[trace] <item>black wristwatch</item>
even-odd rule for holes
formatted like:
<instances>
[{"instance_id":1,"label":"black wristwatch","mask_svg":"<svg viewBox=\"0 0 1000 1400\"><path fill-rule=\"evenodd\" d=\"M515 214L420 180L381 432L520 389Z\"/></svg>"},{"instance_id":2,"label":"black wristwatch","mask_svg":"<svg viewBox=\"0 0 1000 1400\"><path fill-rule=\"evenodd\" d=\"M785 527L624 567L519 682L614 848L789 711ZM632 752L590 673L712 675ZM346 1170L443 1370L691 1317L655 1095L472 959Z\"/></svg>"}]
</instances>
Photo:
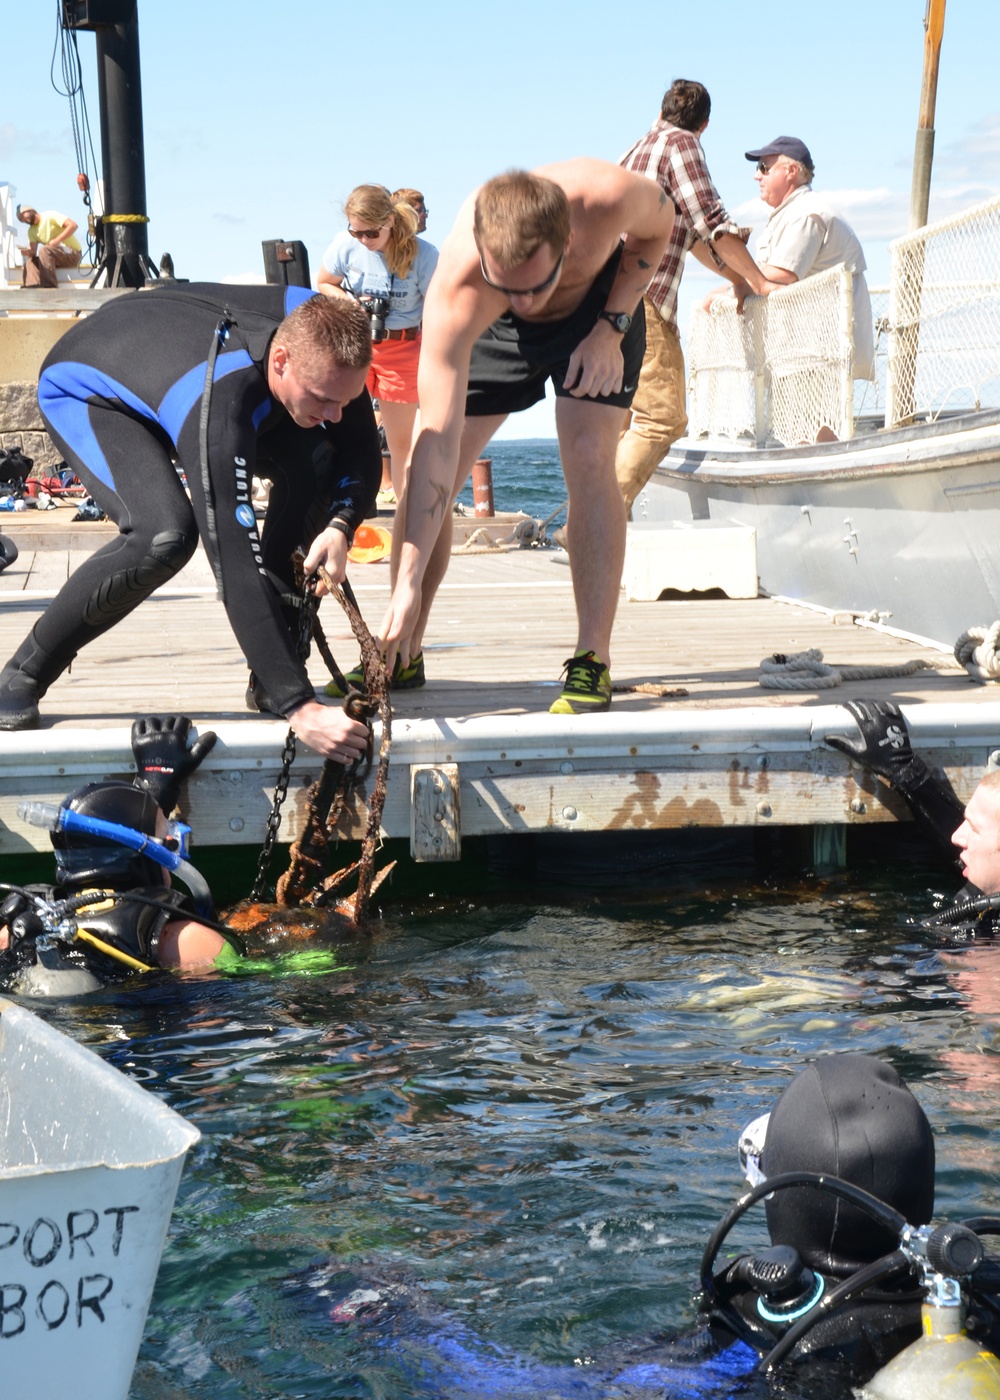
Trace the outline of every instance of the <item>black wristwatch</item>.
<instances>
[{"instance_id":1,"label":"black wristwatch","mask_svg":"<svg viewBox=\"0 0 1000 1400\"><path fill-rule=\"evenodd\" d=\"M623 336L629 331L632 323L632 316L624 312L617 313L606 310L602 310L599 314L599 319L603 319L607 321Z\"/></svg>"},{"instance_id":2,"label":"black wristwatch","mask_svg":"<svg viewBox=\"0 0 1000 1400\"><path fill-rule=\"evenodd\" d=\"M343 534L346 538L349 550L353 545L355 532L353 527L341 516L335 515L328 522L327 528L331 528L338 531Z\"/></svg>"}]
</instances>

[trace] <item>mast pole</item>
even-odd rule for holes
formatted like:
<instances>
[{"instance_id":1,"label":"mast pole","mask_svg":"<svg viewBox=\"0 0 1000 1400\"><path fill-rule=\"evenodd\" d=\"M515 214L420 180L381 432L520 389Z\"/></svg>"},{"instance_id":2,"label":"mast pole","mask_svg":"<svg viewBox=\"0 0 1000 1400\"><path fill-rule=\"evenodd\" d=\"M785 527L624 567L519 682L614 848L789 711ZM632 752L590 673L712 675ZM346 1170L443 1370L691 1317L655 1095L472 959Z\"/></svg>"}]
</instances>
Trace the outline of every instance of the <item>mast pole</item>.
<instances>
[{"instance_id":1,"label":"mast pole","mask_svg":"<svg viewBox=\"0 0 1000 1400\"><path fill-rule=\"evenodd\" d=\"M913 421L917 412L916 379L925 266L926 240L918 239L893 262L890 304L894 326L886 383L886 427L898 426ZM944 26L945 0L927 0L924 22L925 35L923 76L912 182L909 230L912 234L927 224L934 140L934 120L940 52Z\"/></svg>"},{"instance_id":2,"label":"mast pole","mask_svg":"<svg viewBox=\"0 0 1000 1400\"><path fill-rule=\"evenodd\" d=\"M935 132L934 125L939 63L944 24L946 0L927 0L924 22L925 34L923 75L915 149L911 197L909 228L911 232L927 224Z\"/></svg>"},{"instance_id":3,"label":"mast pole","mask_svg":"<svg viewBox=\"0 0 1000 1400\"><path fill-rule=\"evenodd\" d=\"M96 39L103 174L104 179L101 252L101 264L94 279L110 286L139 287L158 274L149 261L137 4L135 0L62 0L62 28L94 30Z\"/></svg>"}]
</instances>

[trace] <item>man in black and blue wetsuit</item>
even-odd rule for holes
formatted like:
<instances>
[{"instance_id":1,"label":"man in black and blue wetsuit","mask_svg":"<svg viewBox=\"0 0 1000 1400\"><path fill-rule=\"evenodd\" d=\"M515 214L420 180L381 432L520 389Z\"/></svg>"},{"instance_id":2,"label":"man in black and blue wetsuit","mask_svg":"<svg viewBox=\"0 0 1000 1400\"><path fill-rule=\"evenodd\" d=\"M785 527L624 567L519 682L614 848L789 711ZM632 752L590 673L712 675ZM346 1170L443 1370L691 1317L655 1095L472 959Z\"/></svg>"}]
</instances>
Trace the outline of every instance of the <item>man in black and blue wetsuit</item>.
<instances>
[{"instance_id":1,"label":"man in black and blue wetsuit","mask_svg":"<svg viewBox=\"0 0 1000 1400\"><path fill-rule=\"evenodd\" d=\"M120 532L74 573L0 674L0 729L38 727L38 701L87 643L113 626L186 564L202 536L234 631L254 674L248 699L287 718L297 736L326 757L348 765L365 750L368 730L341 710L319 704L295 645L297 627L291 557L296 546L308 545L307 574L324 565L335 581L342 581L354 529L373 508L381 470L378 436L365 381L371 355L371 328L365 312L349 299L316 297L308 289L191 284L123 295L71 329L46 357L39 382L39 406L54 443ZM266 520L259 535L251 498L252 476L269 478L272 484ZM177 474L184 472L190 500Z\"/></svg>"}]
</instances>

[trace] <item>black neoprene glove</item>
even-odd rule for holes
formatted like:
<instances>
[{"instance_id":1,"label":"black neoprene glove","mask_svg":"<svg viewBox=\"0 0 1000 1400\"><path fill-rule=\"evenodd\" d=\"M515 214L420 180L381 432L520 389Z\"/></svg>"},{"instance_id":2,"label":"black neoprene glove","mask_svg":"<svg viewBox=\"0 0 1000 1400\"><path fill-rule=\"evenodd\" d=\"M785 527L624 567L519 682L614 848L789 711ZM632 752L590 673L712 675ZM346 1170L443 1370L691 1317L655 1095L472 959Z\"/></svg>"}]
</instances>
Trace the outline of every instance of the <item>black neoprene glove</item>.
<instances>
[{"instance_id":1,"label":"black neoprene glove","mask_svg":"<svg viewBox=\"0 0 1000 1400\"><path fill-rule=\"evenodd\" d=\"M134 785L152 794L160 808L168 817L178 803L181 783L195 770L217 742L217 735L212 731L205 731L189 748L187 743L193 723L188 717L180 715L152 716L134 720L131 733L131 743L137 769Z\"/></svg>"},{"instance_id":2,"label":"black neoprene glove","mask_svg":"<svg viewBox=\"0 0 1000 1400\"><path fill-rule=\"evenodd\" d=\"M903 792L910 777L924 775L927 766L913 752L905 719L897 705L890 701L867 700L845 702L844 707L854 718L861 732L861 740L842 735L825 735L825 742L886 779Z\"/></svg>"},{"instance_id":3,"label":"black neoprene glove","mask_svg":"<svg viewBox=\"0 0 1000 1400\"><path fill-rule=\"evenodd\" d=\"M937 778L924 761L912 749L906 722L898 706L890 701L868 700L846 701L844 706L856 721L861 733L860 741L846 735L825 735L825 742L887 780L907 801L916 816L924 821L953 858L956 852L949 839L964 819L964 808L946 781Z\"/></svg>"}]
</instances>

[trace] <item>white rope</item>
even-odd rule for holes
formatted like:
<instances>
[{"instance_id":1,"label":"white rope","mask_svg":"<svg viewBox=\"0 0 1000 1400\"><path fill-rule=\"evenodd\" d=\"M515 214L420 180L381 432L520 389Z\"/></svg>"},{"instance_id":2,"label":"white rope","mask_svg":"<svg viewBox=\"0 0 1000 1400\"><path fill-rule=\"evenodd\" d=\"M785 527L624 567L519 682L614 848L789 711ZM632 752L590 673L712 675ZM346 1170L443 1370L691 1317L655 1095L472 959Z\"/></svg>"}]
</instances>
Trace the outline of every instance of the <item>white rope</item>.
<instances>
[{"instance_id":1,"label":"white rope","mask_svg":"<svg viewBox=\"0 0 1000 1400\"><path fill-rule=\"evenodd\" d=\"M815 690L833 688L845 681L902 677L928 667L928 662L918 659L896 665L832 666L824 663L822 652L816 648L786 656L779 653L761 661L759 683L762 687L778 690Z\"/></svg>"},{"instance_id":2,"label":"white rope","mask_svg":"<svg viewBox=\"0 0 1000 1400\"><path fill-rule=\"evenodd\" d=\"M1000 619L989 627L973 627L964 632L955 643L954 652L955 658L968 672L973 679L983 684L1000 682L1000 657L997 652L1000 641Z\"/></svg>"},{"instance_id":3,"label":"white rope","mask_svg":"<svg viewBox=\"0 0 1000 1400\"><path fill-rule=\"evenodd\" d=\"M461 546L453 546L452 553L486 553L505 552L503 544L496 542L487 530L483 527L477 527Z\"/></svg>"}]
</instances>

